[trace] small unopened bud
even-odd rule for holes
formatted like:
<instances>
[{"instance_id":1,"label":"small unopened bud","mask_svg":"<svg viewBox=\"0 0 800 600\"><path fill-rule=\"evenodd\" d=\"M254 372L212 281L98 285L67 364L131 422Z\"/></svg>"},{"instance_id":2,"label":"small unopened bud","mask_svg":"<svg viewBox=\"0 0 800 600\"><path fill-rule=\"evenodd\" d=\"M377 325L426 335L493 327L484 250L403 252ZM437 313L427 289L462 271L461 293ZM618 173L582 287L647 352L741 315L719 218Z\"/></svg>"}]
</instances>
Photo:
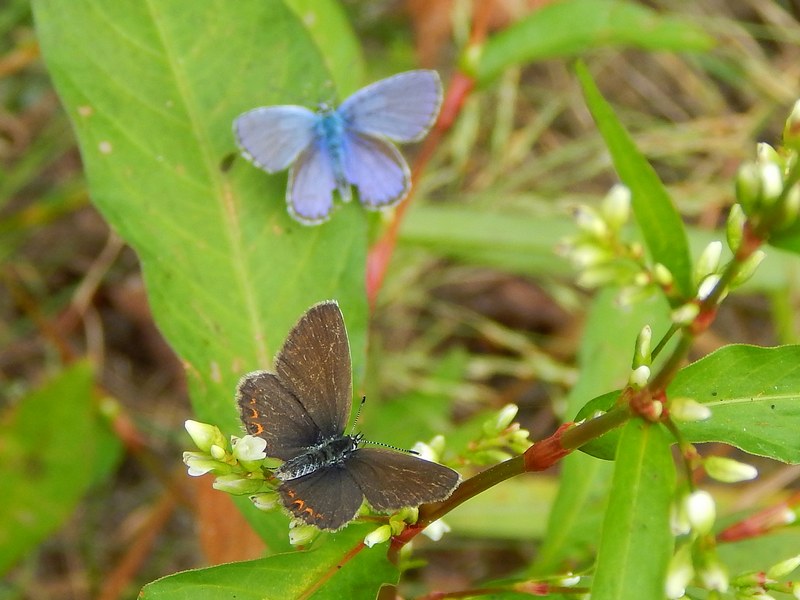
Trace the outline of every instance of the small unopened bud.
<instances>
[{"instance_id":1,"label":"small unopened bud","mask_svg":"<svg viewBox=\"0 0 800 600\"><path fill-rule=\"evenodd\" d=\"M314 527L295 520L289 523L289 540L291 545L296 546L306 544L315 538L318 532L318 530Z\"/></svg>"},{"instance_id":2,"label":"small unopened bud","mask_svg":"<svg viewBox=\"0 0 800 600\"><path fill-rule=\"evenodd\" d=\"M719 274L712 274L703 279L698 288L696 297L700 300L706 300L716 288L721 278Z\"/></svg>"},{"instance_id":3,"label":"small unopened bud","mask_svg":"<svg viewBox=\"0 0 800 600\"><path fill-rule=\"evenodd\" d=\"M371 548L377 544L383 543L389 540L392 536L392 528L388 525L382 525L365 536L364 543L367 547Z\"/></svg>"},{"instance_id":4,"label":"small unopened bud","mask_svg":"<svg viewBox=\"0 0 800 600\"><path fill-rule=\"evenodd\" d=\"M605 197L601 206L601 211L604 218L609 227L614 231L619 231L623 225L627 222L630 216L631 202L631 192L626 186L619 184L615 184Z\"/></svg>"},{"instance_id":5,"label":"small unopened bud","mask_svg":"<svg viewBox=\"0 0 800 600\"><path fill-rule=\"evenodd\" d=\"M580 575L574 575L571 573L567 573L565 576L557 580L556 579L556 584L565 587L573 587L579 584L581 579Z\"/></svg>"},{"instance_id":6,"label":"small unopened bud","mask_svg":"<svg viewBox=\"0 0 800 600\"><path fill-rule=\"evenodd\" d=\"M715 503L712 496L707 492L703 490L698 490L688 495L685 499L685 508L687 518L693 530L702 535L709 533L714 525L716 514Z\"/></svg>"},{"instance_id":7,"label":"small unopened bud","mask_svg":"<svg viewBox=\"0 0 800 600\"><path fill-rule=\"evenodd\" d=\"M710 456L703 460L703 466L706 472L711 478L724 483L733 483L755 479L758 475L757 469L751 465L734 460L726 457Z\"/></svg>"},{"instance_id":8,"label":"small unopened bud","mask_svg":"<svg viewBox=\"0 0 800 600\"><path fill-rule=\"evenodd\" d=\"M650 326L646 325L641 330L637 338L634 356L632 364L632 368L636 369L640 366L649 366L652 361L651 352L652 330Z\"/></svg>"},{"instance_id":9,"label":"small unopened bud","mask_svg":"<svg viewBox=\"0 0 800 600\"><path fill-rule=\"evenodd\" d=\"M431 523L423 530L423 534L430 539L434 541L438 541L441 540L445 533L452 531L450 527L447 523L440 519Z\"/></svg>"},{"instance_id":10,"label":"small unopened bud","mask_svg":"<svg viewBox=\"0 0 800 600\"><path fill-rule=\"evenodd\" d=\"M671 417L676 420L686 422L693 422L706 420L711 417L711 410L706 406L690 398L682 397L670 399L669 409Z\"/></svg>"},{"instance_id":11,"label":"small unopened bud","mask_svg":"<svg viewBox=\"0 0 800 600\"><path fill-rule=\"evenodd\" d=\"M760 166L759 172L761 180L762 192L761 198L767 206L771 204L780 197L783 191L783 178L781 168L778 164L771 162Z\"/></svg>"},{"instance_id":12,"label":"small unopened bud","mask_svg":"<svg viewBox=\"0 0 800 600\"><path fill-rule=\"evenodd\" d=\"M750 214L759 203L762 189L762 183L758 165L752 162L748 162L741 165L737 173L735 184L737 201L743 208L746 213Z\"/></svg>"},{"instance_id":13,"label":"small unopened bud","mask_svg":"<svg viewBox=\"0 0 800 600\"><path fill-rule=\"evenodd\" d=\"M782 140L784 146L796 150L800 149L800 100L795 102L795 103L788 118L785 123Z\"/></svg>"},{"instance_id":14,"label":"small unopened bud","mask_svg":"<svg viewBox=\"0 0 800 600\"><path fill-rule=\"evenodd\" d=\"M214 444L209 450L210 455L216 460L220 461L224 461L227 456L227 452L225 448L221 446Z\"/></svg>"},{"instance_id":15,"label":"small unopened bud","mask_svg":"<svg viewBox=\"0 0 800 600\"><path fill-rule=\"evenodd\" d=\"M513 404L507 404L491 418L484 422L483 427L484 432L489 436L496 436L508 427L512 423L518 412L518 407Z\"/></svg>"},{"instance_id":16,"label":"small unopened bud","mask_svg":"<svg viewBox=\"0 0 800 600\"><path fill-rule=\"evenodd\" d=\"M792 594L796 600L800 600L800 582L796 583L794 583L792 587Z\"/></svg>"},{"instance_id":17,"label":"small unopened bud","mask_svg":"<svg viewBox=\"0 0 800 600\"><path fill-rule=\"evenodd\" d=\"M679 326L686 326L690 325L700 312L700 307L695 302L689 302L673 310L671 314L671 318L674 323Z\"/></svg>"},{"instance_id":18,"label":"small unopened bud","mask_svg":"<svg viewBox=\"0 0 800 600\"><path fill-rule=\"evenodd\" d=\"M264 484L264 481L260 479L250 479L236 473L230 473L230 474L218 476L212 484L212 488L234 495L251 495L260 490Z\"/></svg>"},{"instance_id":19,"label":"small unopened bud","mask_svg":"<svg viewBox=\"0 0 800 600\"><path fill-rule=\"evenodd\" d=\"M731 207L726 224L726 237L728 246L733 253L736 253L740 247L743 237L744 225L747 218L743 210L741 205L737 203Z\"/></svg>"},{"instance_id":20,"label":"small unopened bud","mask_svg":"<svg viewBox=\"0 0 800 600\"><path fill-rule=\"evenodd\" d=\"M642 365L632 370L629 379L629 384L636 389L641 389L646 386L652 371L649 366Z\"/></svg>"},{"instance_id":21,"label":"small unopened bud","mask_svg":"<svg viewBox=\"0 0 800 600\"><path fill-rule=\"evenodd\" d=\"M731 286L740 286L750 279L754 274L761 263L766 257L766 253L761 250L756 250L743 262L738 272L731 282Z\"/></svg>"},{"instance_id":22,"label":"small unopened bud","mask_svg":"<svg viewBox=\"0 0 800 600\"><path fill-rule=\"evenodd\" d=\"M729 585L729 579L727 571L724 566L716 560L710 564L704 566L698 574L705 588L709 590L715 590L722 593L727 592Z\"/></svg>"},{"instance_id":23,"label":"small unopened bud","mask_svg":"<svg viewBox=\"0 0 800 600\"><path fill-rule=\"evenodd\" d=\"M761 142L756 144L756 154L758 162L763 165L772 163L780 165L781 163L781 157L777 151L769 143Z\"/></svg>"},{"instance_id":24,"label":"small unopened bud","mask_svg":"<svg viewBox=\"0 0 800 600\"><path fill-rule=\"evenodd\" d=\"M210 452L211 445L217 445L222 447L226 447L226 440L219 428L213 425L208 424L192 420L187 420L184 425L185 429L192 439L197 448L205 452Z\"/></svg>"},{"instance_id":25,"label":"small unopened bud","mask_svg":"<svg viewBox=\"0 0 800 600\"><path fill-rule=\"evenodd\" d=\"M278 493L271 491L263 492L251 495L250 500L256 508L262 511L270 511L274 509L278 506Z\"/></svg>"},{"instance_id":26,"label":"small unopened bud","mask_svg":"<svg viewBox=\"0 0 800 600\"><path fill-rule=\"evenodd\" d=\"M688 544L684 544L676 552L670 561L668 568L665 586L665 594L668 599L672 600L684 597L686 587L691 581L694 575L694 570L691 557L691 546Z\"/></svg>"},{"instance_id":27,"label":"small unopened bud","mask_svg":"<svg viewBox=\"0 0 800 600\"><path fill-rule=\"evenodd\" d=\"M777 580L788 575L800 566L800 555L796 555L796 556L783 560L769 568L766 574L768 578Z\"/></svg>"},{"instance_id":28,"label":"small unopened bud","mask_svg":"<svg viewBox=\"0 0 800 600\"><path fill-rule=\"evenodd\" d=\"M780 221L777 225L777 229L782 229L790 227L795 223L800 212L800 186L795 183L786 195L782 208L782 213Z\"/></svg>"},{"instance_id":29,"label":"small unopened bud","mask_svg":"<svg viewBox=\"0 0 800 600\"><path fill-rule=\"evenodd\" d=\"M674 283L674 278L670 270L664 265L660 263L655 263L653 267L653 276L656 282L663 288L670 288Z\"/></svg>"},{"instance_id":30,"label":"small unopened bud","mask_svg":"<svg viewBox=\"0 0 800 600\"><path fill-rule=\"evenodd\" d=\"M602 240L608 238L609 230L607 224L593 208L585 205L581 205L576 208L573 214L578 228L582 231L597 239Z\"/></svg>"},{"instance_id":31,"label":"small unopened bud","mask_svg":"<svg viewBox=\"0 0 800 600\"><path fill-rule=\"evenodd\" d=\"M709 275L716 273L719 268L722 250L722 242L714 240L708 244L701 254L695 266L694 271L695 281L701 281Z\"/></svg>"}]
</instances>

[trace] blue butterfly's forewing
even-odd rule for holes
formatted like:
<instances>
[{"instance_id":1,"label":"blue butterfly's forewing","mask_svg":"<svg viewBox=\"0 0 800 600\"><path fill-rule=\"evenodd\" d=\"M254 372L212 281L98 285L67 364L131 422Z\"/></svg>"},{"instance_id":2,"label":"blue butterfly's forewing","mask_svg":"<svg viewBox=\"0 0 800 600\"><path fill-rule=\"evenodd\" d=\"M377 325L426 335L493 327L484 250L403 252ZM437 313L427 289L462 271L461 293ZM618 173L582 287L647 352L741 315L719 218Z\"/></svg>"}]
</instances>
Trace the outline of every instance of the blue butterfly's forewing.
<instances>
[{"instance_id":1,"label":"blue butterfly's forewing","mask_svg":"<svg viewBox=\"0 0 800 600\"><path fill-rule=\"evenodd\" d=\"M347 132L344 147L344 173L348 182L358 188L360 201L366 208L373 209L384 208L394 205L405 197L410 188L410 174L407 164L397 149L387 141L353 132Z\"/></svg>"},{"instance_id":2,"label":"blue butterfly's forewing","mask_svg":"<svg viewBox=\"0 0 800 600\"><path fill-rule=\"evenodd\" d=\"M431 70L415 70L402 73L379 81L361 89L346 99L337 110L346 123L349 130L373 136L385 137L403 143L415 141L423 137L433 124L438 114L442 100L442 86L438 74Z\"/></svg>"},{"instance_id":3,"label":"blue butterfly's forewing","mask_svg":"<svg viewBox=\"0 0 800 600\"><path fill-rule=\"evenodd\" d=\"M290 105L257 108L244 113L235 119L233 129L239 145L244 151L246 156L256 165L269 172L277 172L288 168L313 141L315 136L315 127L319 118L317 114L303 107Z\"/></svg>"},{"instance_id":4,"label":"blue butterfly's forewing","mask_svg":"<svg viewBox=\"0 0 800 600\"><path fill-rule=\"evenodd\" d=\"M299 155L290 170L286 196L287 204L291 215L304 224L311 225L323 222L329 218L333 207L333 191L337 186L336 180L327 149L316 139Z\"/></svg>"}]
</instances>

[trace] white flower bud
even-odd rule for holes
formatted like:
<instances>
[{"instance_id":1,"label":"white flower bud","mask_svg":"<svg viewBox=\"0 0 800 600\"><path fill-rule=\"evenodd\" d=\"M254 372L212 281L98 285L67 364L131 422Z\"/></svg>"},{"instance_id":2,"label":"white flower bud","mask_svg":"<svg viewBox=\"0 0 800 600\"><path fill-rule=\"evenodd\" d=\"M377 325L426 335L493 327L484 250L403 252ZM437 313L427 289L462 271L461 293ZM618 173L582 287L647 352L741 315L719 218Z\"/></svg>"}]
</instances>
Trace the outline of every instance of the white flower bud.
<instances>
[{"instance_id":1,"label":"white flower bud","mask_svg":"<svg viewBox=\"0 0 800 600\"><path fill-rule=\"evenodd\" d=\"M718 481L726 483L733 483L755 479L758 475L757 469L751 465L740 462L726 457L711 456L703 460L703 465L706 472L710 477Z\"/></svg>"},{"instance_id":2,"label":"white flower bud","mask_svg":"<svg viewBox=\"0 0 800 600\"><path fill-rule=\"evenodd\" d=\"M727 571L720 563L715 561L711 564L704 566L699 575L704 587L709 590L715 590L723 593L727 591L729 586L729 579Z\"/></svg>"},{"instance_id":3,"label":"white flower bud","mask_svg":"<svg viewBox=\"0 0 800 600\"><path fill-rule=\"evenodd\" d=\"M715 289L721 278L720 275L713 274L705 277L700 284L696 296L698 300L705 300Z\"/></svg>"},{"instance_id":4,"label":"white flower bud","mask_svg":"<svg viewBox=\"0 0 800 600\"><path fill-rule=\"evenodd\" d=\"M716 509L713 497L707 492L703 490L698 490L688 495L685 499L685 505L686 515L689 522L693 529L702 535L710 532L714 524L716 516Z\"/></svg>"},{"instance_id":5,"label":"white flower bud","mask_svg":"<svg viewBox=\"0 0 800 600\"><path fill-rule=\"evenodd\" d=\"M783 179L781 167L773 161L765 164L760 165L759 172L761 181L762 195L762 199L767 205L772 203L780 196L783 191Z\"/></svg>"},{"instance_id":6,"label":"white flower bud","mask_svg":"<svg viewBox=\"0 0 800 600\"><path fill-rule=\"evenodd\" d=\"M627 222L630 216L631 208L631 193L628 187L621 184L615 184L605 197L601 206L601 212L607 224L612 230L617 231Z\"/></svg>"},{"instance_id":7,"label":"white flower bud","mask_svg":"<svg viewBox=\"0 0 800 600\"><path fill-rule=\"evenodd\" d=\"M722 242L715 240L708 244L701 254L695 266L694 273L696 281L700 281L707 276L716 272L719 268L722 250Z\"/></svg>"},{"instance_id":8,"label":"white flower bud","mask_svg":"<svg viewBox=\"0 0 800 600\"><path fill-rule=\"evenodd\" d=\"M694 575L694 570L691 558L691 546L687 544L683 544L676 552L673 556L668 567L667 576L665 586L665 594L668 599L672 600L684 597L686 587L691 581Z\"/></svg>"},{"instance_id":9,"label":"white flower bud","mask_svg":"<svg viewBox=\"0 0 800 600\"><path fill-rule=\"evenodd\" d=\"M688 422L704 421L711 417L711 410L706 406L697 402L694 399L683 397L671 399L669 406L670 414L672 418L679 421Z\"/></svg>"},{"instance_id":10,"label":"white flower bud","mask_svg":"<svg viewBox=\"0 0 800 600\"><path fill-rule=\"evenodd\" d=\"M679 326L687 326L691 324L694 319L698 316L700 308L695 302L689 302L675 309L671 313L671 318L674 323Z\"/></svg>"},{"instance_id":11,"label":"white flower bud","mask_svg":"<svg viewBox=\"0 0 800 600\"><path fill-rule=\"evenodd\" d=\"M230 494L237 495L253 494L261 489L264 484L264 480L246 478L239 474L234 473L218 476L212 484L213 488Z\"/></svg>"},{"instance_id":12,"label":"white flower bud","mask_svg":"<svg viewBox=\"0 0 800 600\"><path fill-rule=\"evenodd\" d=\"M262 511L270 511L275 509L278 505L279 498L277 492L271 491L263 492L251 495L250 500L256 508Z\"/></svg>"},{"instance_id":13,"label":"white flower bud","mask_svg":"<svg viewBox=\"0 0 800 600\"><path fill-rule=\"evenodd\" d=\"M265 439L250 435L246 435L237 440L233 447L233 454L235 458L240 461L250 461L254 462L263 460L266 456L265 450L267 443Z\"/></svg>"},{"instance_id":14,"label":"white flower bud","mask_svg":"<svg viewBox=\"0 0 800 600\"><path fill-rule=\"evenodd\" d=\"M421 532L433 541L438 541L447 533L451 531L451 528L441 518L431 523Z\"/></svg>"}]
</instances>

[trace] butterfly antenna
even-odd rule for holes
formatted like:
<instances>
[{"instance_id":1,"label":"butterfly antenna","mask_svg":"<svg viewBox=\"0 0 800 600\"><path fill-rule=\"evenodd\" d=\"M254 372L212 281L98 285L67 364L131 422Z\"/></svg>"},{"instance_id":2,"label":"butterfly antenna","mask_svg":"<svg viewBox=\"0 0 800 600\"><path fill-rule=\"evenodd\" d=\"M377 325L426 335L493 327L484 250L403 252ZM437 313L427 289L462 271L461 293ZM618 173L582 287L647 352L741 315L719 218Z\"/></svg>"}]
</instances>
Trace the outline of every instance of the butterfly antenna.
<instances>
[{"instance_id":1,"label":"butterfly antenna","mask_svg":"<svg viewBox=\"0 0 800 600\"><path fill-rule=\"evenodd\" d=\"M351 435L357 438L359 443L383 447L404 453L415 455L419 455L419 452L409 449L401 448L391 445L379 442L375 442L367 440L364 440L360 433L354 435L354 431L364 405L366 401L366 396L363 395L355 417L351 431Z\"/></svg>"}]
</instances>

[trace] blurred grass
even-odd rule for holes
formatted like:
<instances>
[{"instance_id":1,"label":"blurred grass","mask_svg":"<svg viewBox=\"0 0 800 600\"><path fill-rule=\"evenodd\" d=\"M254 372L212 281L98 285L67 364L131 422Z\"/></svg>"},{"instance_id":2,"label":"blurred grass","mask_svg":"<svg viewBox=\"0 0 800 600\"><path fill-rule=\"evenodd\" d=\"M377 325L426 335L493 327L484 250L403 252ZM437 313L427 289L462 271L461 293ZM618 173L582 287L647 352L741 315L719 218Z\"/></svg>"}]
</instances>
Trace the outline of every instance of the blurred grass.
<instances>
[{"instance_id":1,"label":"blurred grass","mask_svg":"<svg viewBox=\"0 0 800 600\"><path fill-rule=\"evenodd\" d=\"M568 226L568 209L576 202L595 202L615 182L606 151L586 109L568 61L550 60L509 70L470 99L455 129L423 180L417 205L410 210L376 317L371 398L397 402L456 401L456 417L463 419L511 401L520 404L523 423L538 437L551 431L569 383L585 296L569 285L570 273L551 248ZM110 234L88 201L73 138L38 57L27 0L6 0L0 16L0 410L10 413L21 398L70 360L90 353L103 388L126 407L151 451L178 473L172 482L184 483L178 452L185 446L181 424L189 415L179 366L172 360L150 321L135 258L125 250L110 265L98 260ZM661 0L653 4L693 20L718 40L716 48L700 55L613 49L595 51L585 59L601 90L659 174L701 241L720 223L732 198L732 177L739 163L754 153L754 141L777 142L787 111L800 95L800 25L796 7L775 1ZM114 477L100 482L64 527L12 570L4 588L10 597L96 597L130 545L141 543L141 525L168 485L161 472L131 451ZM703 351L730 341L797 342L795 262L781 259L766 262L751 299L733 299L715 331L702 344ZM368 49L368 81L415 64L409 20L399 5L368 1L344 3ZM134 575L129 592L160 575L200 564L190 511L182 508L159 532L159 549ZM448 75L456 49L446 44L423 59ZM396 424L366 409L363 425L376 440ZM483 552L490 571L517 550L510 545ZM415 12L417 25L436 9L433 2L428 12ZM90 286L89 304L75 301ZM443 409L436 405L431 412L440 419Z\"/></svg>"}]
</instances>

